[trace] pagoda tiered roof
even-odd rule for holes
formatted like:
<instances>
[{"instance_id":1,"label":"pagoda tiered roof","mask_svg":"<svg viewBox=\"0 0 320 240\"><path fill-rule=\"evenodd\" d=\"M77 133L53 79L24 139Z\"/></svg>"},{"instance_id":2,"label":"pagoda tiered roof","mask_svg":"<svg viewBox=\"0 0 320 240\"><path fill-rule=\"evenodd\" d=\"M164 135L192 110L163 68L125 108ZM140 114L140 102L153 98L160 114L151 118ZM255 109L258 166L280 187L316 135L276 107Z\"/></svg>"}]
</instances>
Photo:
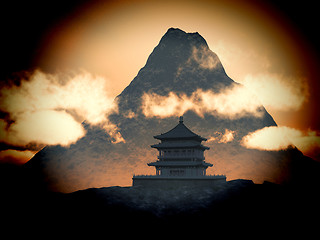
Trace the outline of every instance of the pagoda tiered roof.
<instances>
[{"instance_id":1,"label":"pagoda tiered roof","mask_svg":"<svg viewBox=\"0 0 320 240\"><path fill-rule=\"evenodd\" d=\"M162 149L177 148L197 148L209 150L210 148L203 145L198 141L190 140L188 141L165 141L158 144L151 145L152 148Z\"/></svg>"},{"instance_id":2,"label":"pagoda tiered roof","mask_svg":"<svg viewBox=\"0 0 320 240\"><path fill-rule=\"evenodd\" d=\"M153 162L146 164L149 166L163 167L164 166L177 167L181 167L185 166L192 167L198 166L211 167L213 166L213 164L204 162L205 161L192 161L194 162L186 161L155 161L157 162Z\"/></svg>"},{"instance_id":3,"label":"pagoda tiered roof","mask_svg":"<svg viewBox=\"0 0 320 240\"><path fill-rule=\"evenodd\" d=\"M183 122L183 118L181 117L178 125L169 131L165 133L158 135L154 136L155 139L164 140L183 139L192 139L198 141L206 141L207 139L200 136L196 134L186 127Z\"/></svg>"}]
</instances>

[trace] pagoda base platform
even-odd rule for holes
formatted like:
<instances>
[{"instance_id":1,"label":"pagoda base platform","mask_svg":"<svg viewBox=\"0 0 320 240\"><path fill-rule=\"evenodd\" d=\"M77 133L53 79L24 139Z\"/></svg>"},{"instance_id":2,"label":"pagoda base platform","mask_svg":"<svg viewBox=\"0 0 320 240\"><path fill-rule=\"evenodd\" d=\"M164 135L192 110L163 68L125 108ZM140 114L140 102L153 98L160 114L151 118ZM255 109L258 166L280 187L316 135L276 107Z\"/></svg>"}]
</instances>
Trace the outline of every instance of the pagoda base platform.
<instances>
[{"instance_id":1,"label":"pagoda base platform","mask_svg":"<svg viewBox=\"0 0 320 240\"><path fill-rule=\"evenodd\" d=\"M138 186L142 187L163 188L175 188L184 186L193 187L212 187L216 186L221 183L225 183L226 181L226 176L224 175L205 176L197 177L168 177L153 175L137 175L132 178L133 182L132 186L134 187Z\"/></svg>"}]
</instances>

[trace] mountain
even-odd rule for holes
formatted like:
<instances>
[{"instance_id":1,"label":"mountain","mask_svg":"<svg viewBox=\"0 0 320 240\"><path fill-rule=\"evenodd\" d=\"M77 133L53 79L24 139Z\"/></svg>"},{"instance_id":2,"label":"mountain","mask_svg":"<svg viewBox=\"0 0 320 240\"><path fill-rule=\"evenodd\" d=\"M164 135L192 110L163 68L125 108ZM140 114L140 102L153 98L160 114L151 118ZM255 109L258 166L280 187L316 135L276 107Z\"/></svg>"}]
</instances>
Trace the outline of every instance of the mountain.
<instances>
[{"instance_id":1,"label":"mountain","mask_svg":"<svg viewBox=\"0 0 320 240\"><path fill-rule=\"evenodd\" d=\"M114 138L107 134L105 130L97 126L92 126L85 122L83 124L87 134L77 142L69 147L53 146L47 146L35 155L25 166L41 176L48 188L58 191L67 192L94 187L112 186L114 185L127 186L131 185L132 174L154 174L154 170L147 166L147 163L155 160L158 152L150 148L150 145L155 143L153 136L169 130L178 123L178 116L173 115L163 117L153 116L147 116L143 111L143 94L155 94L159 96L168 96L171 92L178 96L185 96L191 98L195 91L210 92L217 94L240 84L228 77L217 55L210 50L204 38L198 33L187 33L179 29L170 28L161 39L150 55L144 67L140 69L137 75L115 100L118 104L119 112L109 116L110 122L116 125L125 142L114 143ZM194 132L210 140L205 144L212 149L206 152L206 161L214 164L213 169L208 169L207 174L226 174L228 180L240 178L245 179L251 179L256 182L270 181L280 183L287 181L290 177L288 170L288 157L293 154L300 154L298 150L294 149L278 152L270 152L247 149L240 144L241 139L249 133L267 126L276 126L275 121L262 106L258 116L248 114L235 118L228 118L205 112L202 116L191 109L184 113L184 123ZM215 141L227 130L232 130L234 139L227 141Z\"/></svg>"}]
</instances>

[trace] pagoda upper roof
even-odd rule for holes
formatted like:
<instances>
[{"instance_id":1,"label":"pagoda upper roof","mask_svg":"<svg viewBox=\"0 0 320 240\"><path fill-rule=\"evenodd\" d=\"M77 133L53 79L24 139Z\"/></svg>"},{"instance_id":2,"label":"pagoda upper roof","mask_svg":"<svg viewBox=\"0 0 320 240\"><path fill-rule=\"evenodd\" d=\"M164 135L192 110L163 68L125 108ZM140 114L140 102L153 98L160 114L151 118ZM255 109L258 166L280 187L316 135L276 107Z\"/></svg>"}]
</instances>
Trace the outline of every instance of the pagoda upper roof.
<instances>
[{"instance_id":1,"label":"pagoda upper roof","mask_svg":"<svg viewBox=\"0 0 320 240\"><path fill-rule=\"evenodd\" d=\"M183 117L180 117L179 124L175 127L169 131L165 133L158 135L154 136L155 139L163 140L182 139L192 139L200 141L206 141L207 139L200 136L191 131L191 130L184 125L183 121Z\"/></svg>"}]
</instances>

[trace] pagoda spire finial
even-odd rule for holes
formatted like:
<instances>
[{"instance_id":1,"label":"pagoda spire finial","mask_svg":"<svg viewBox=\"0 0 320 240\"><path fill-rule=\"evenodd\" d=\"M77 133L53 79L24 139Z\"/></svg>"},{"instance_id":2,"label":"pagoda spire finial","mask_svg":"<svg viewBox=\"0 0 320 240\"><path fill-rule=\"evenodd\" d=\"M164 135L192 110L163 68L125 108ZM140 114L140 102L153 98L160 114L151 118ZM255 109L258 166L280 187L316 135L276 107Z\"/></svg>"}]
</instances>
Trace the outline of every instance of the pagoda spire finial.
<instances>
[{"instance_id":1,"label":"pagoda spire finial","mask_svg":"<svg viewBox=\"0 0 320 240\"><path fill-rule=\"evenodd\" d=\"M183 123L183 116L180 116L179 119L179 123Z\"/></svg>"}]
</instances>

